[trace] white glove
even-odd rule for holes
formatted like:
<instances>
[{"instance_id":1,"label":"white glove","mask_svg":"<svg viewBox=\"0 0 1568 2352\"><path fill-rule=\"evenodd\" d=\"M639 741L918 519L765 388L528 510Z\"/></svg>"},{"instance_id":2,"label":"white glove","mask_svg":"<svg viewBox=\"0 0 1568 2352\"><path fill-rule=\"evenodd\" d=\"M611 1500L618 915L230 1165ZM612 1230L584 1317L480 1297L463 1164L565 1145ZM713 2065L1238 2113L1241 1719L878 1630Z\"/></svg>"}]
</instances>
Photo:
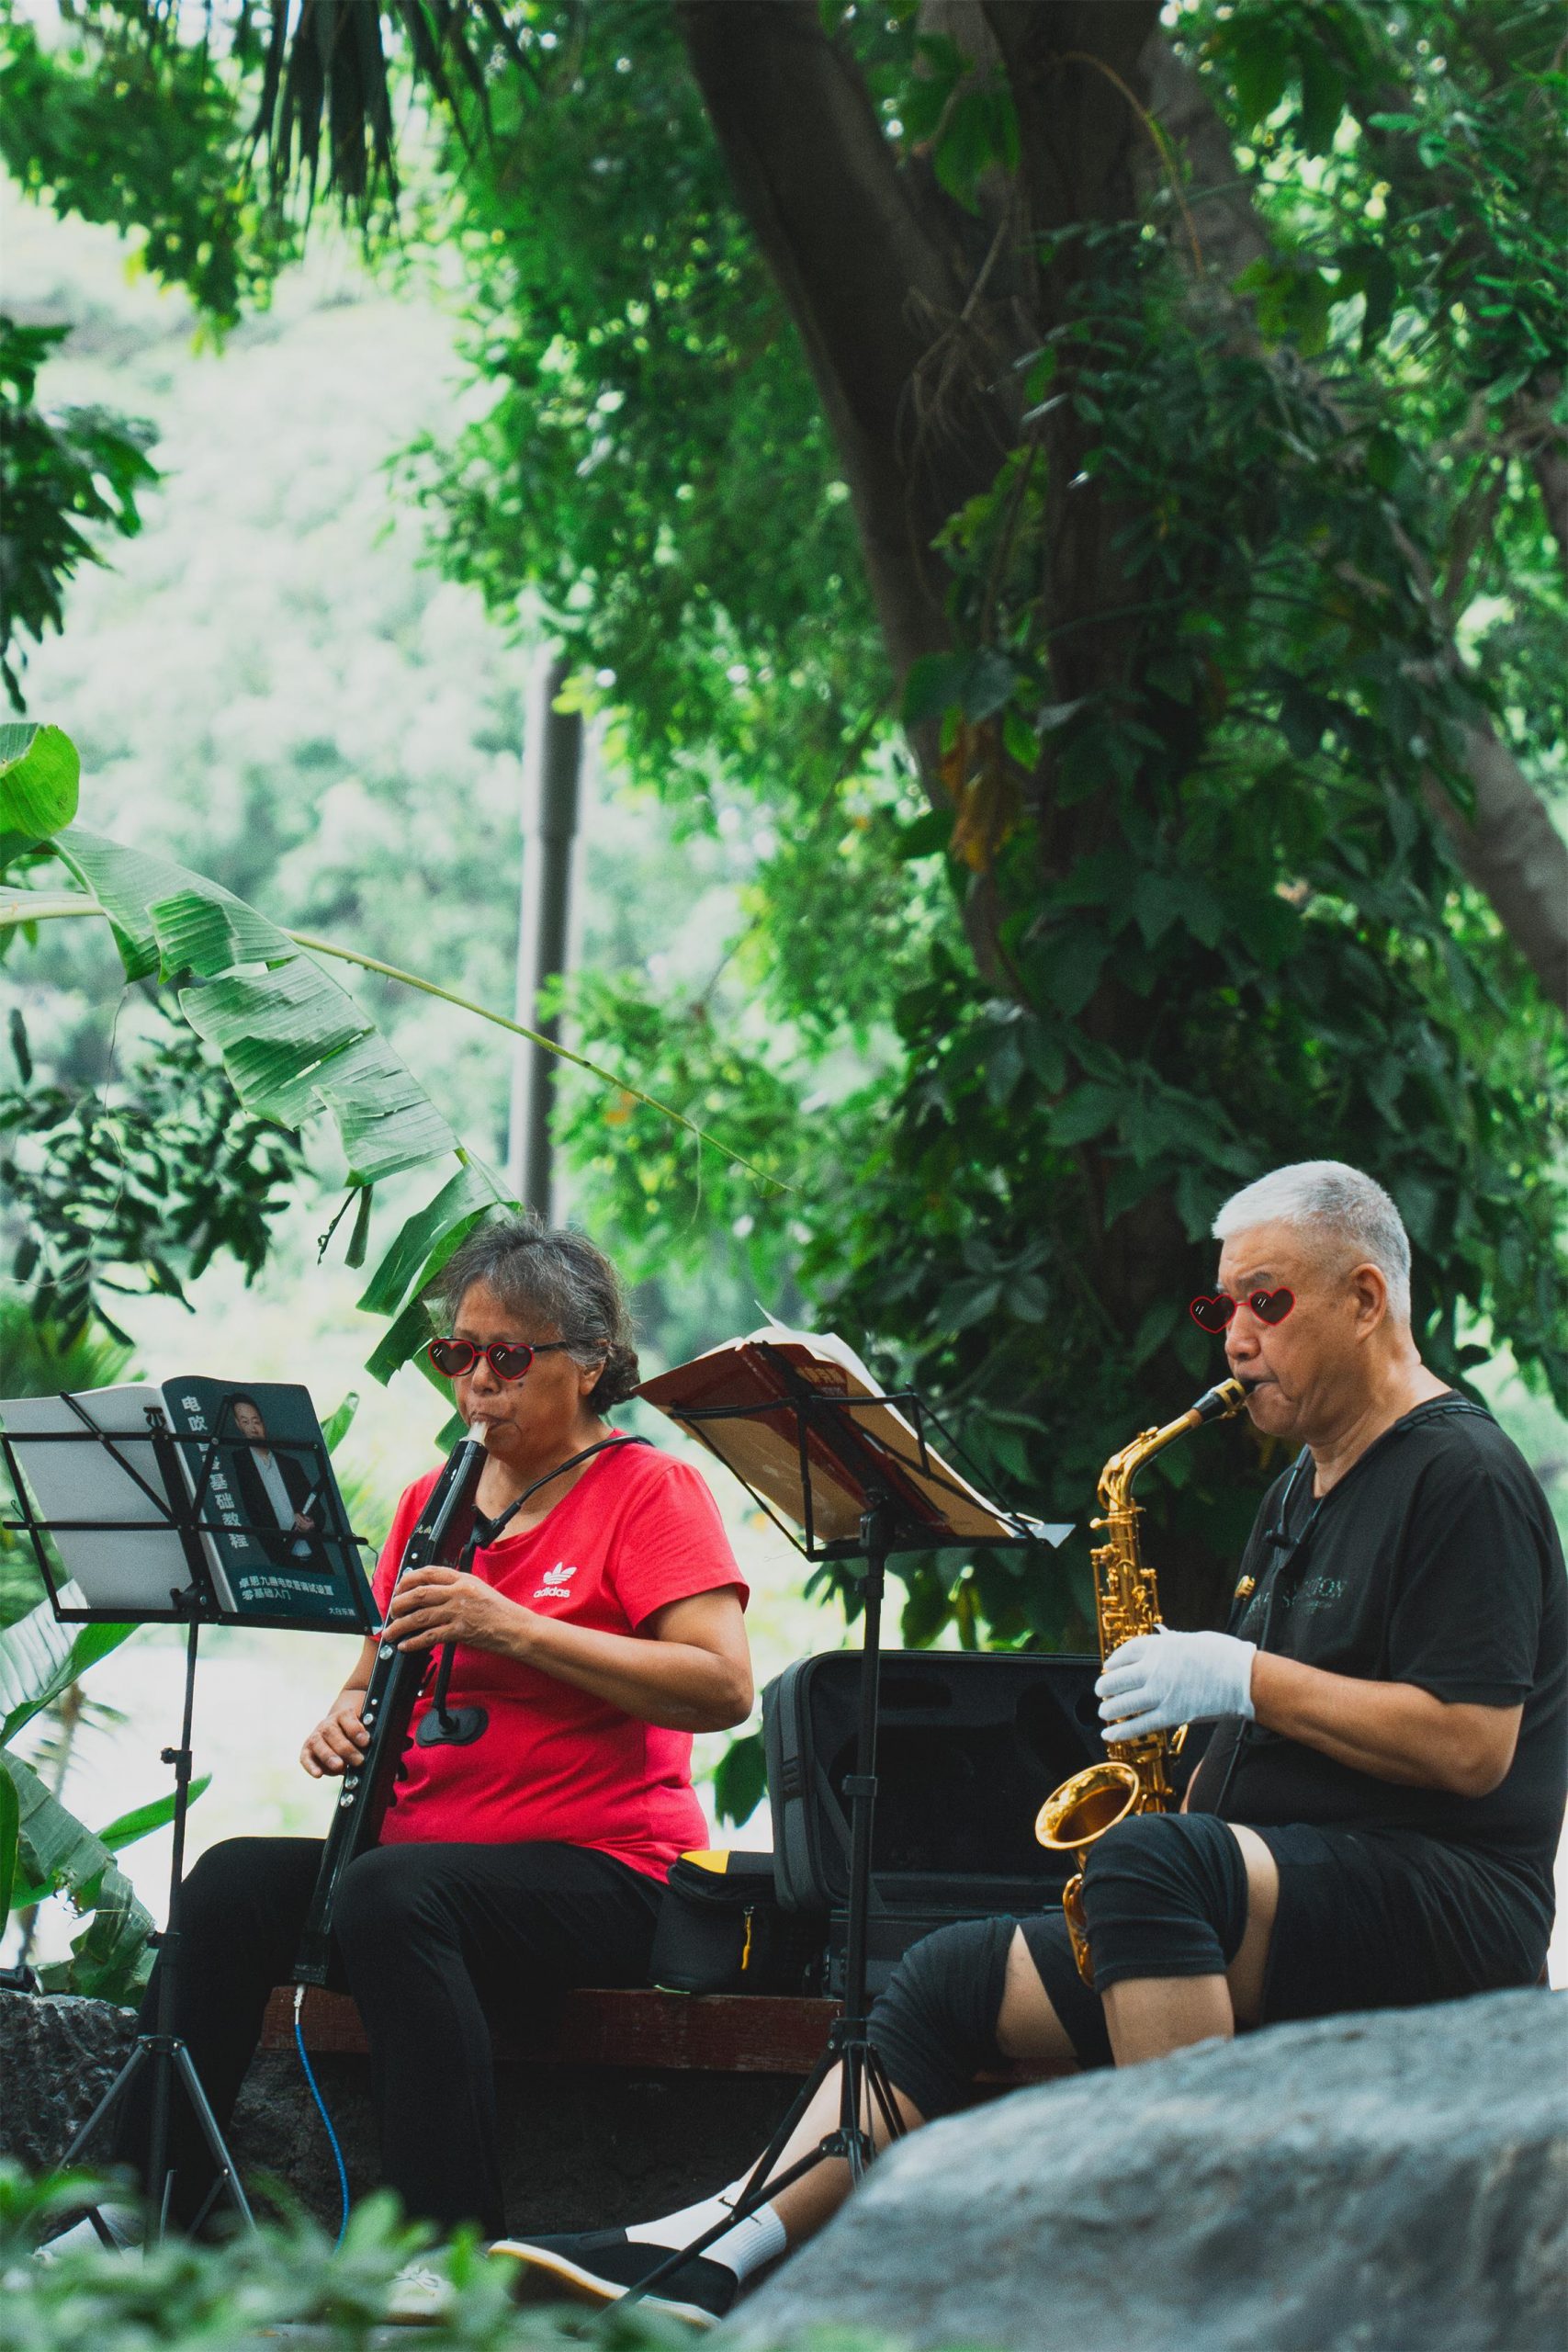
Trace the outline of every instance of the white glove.
<instances>
[{"instance_id":1,"label":"white glove","mask_svg":"<svg viewBox=\"0 0 1568 2352\"><path fill-rule=\"evenodd\" d=\"M1154 1635L1138 1635L1123 1643L1108 1657L1096 1687L1107 1738L1126 1739L1172 1728L1187 1722L1226 1716L1254 1717L1249 1681L1256 1645L1218 1632L1175 1632L1161 1626Z\"/></svg>"}]
</instances>

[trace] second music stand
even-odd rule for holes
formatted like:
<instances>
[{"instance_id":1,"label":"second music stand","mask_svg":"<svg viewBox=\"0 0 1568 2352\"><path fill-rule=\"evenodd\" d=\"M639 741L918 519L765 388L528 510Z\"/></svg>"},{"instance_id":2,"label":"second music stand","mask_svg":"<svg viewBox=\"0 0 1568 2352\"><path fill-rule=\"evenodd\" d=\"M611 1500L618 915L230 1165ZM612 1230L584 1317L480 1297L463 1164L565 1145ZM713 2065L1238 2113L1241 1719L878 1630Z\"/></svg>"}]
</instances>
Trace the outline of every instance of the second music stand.
<instances>
[{"instance_id":1,"label":"second music stand","mask_svg":"<svg viewBox=\"0 0 1568 2352\"><path fill-rule=\"evenodd\" d=\"M151 2116L145 2185L155 2238L167 2229L174 2181L170 2154L175 2098L186 2098L214 2165L214 2182L191 2230L198 2229L220 2198L226 2196L243 2225L254 2228L252 2208L187 2046L176 2029L185 1849L193 1767L192 1732L200 1626L257 1623L258 1614L223 1607L210 1569L207 1545L231 1530L209 1501L209 1487L224 1427L225 1408L215 1429L200 1442L175 1434L154 1392L110 1392L119 1425L106 1428L82 1396L62 1394L65 1427L20 1429L0 1424L0 1449L20 1515L5 1524L29 1538L53 1613L61 1623L177 1623L186 1627L180 1744L160 1751L175 1776L170 1886L165 1927L150 1939L159 1952L158 2003L153 2029L139 2031L124 2064L60 2159L58 2172L69 2172L80 2162L102 2126L144 2074L151 2074ZM26 1470L32 1448L93 1448L103 1478L114 1464L119 1515L51 1517L35 1508ZM71 1583L61 1584L48 1538L115 1536L135 1561L140 1600L121 1587L111 1604L96 1606ZM274 1446L319 1460L318 1492L331 1488L324 1449L317 1441L273 1440ZM270 1610L261 1622L318 1631L315 1620L284 1617ZM96 2205L88 2216L105 2245L116 2243ZM181 1446L197 1458L190 1476L181 1461Z\"/></svg>"},{"instance_id":2,"label":"second music stand","mask_svg":"<svg viewBox=\"0 0 1568 2352\"><path fill-rule=\"evenodd\" d=\"M915 1392L849 1394L813 1385L779 1347L760 1337L752 1345L770 1373L774 1394L744 1402L681 1406L670 1394L676 1374L649 1383L652 1400L725 1463L808 1560L818 1563L861 1561L858 1582L863 1611L855 1770L842 1783L852 1810L843 2005L822 2052L727 2216L671 2255L623 2299L633 2302L656 2290L682 2264L703 2254L766 2201L825 2161L842 2158L857 2183L876 2153L876 2119L890 2140L904 2135L893 2086L872 2039L866 1983L881 1667L881 1618L887 1559L897 1554L1061 1540L1069 1530L990 1507L1001 1532L955 1532L941 1511L943 1494L971 1509L978 1498L967 1482L953 1477L928 1448L924 1425L936 1418ZM791 1419L801 1487L798 1536L718 1440L719 1425L771 1418L776 1433L781 1414ZM773 2168L834 2067L841 2068L838 2125L775 2178ZM818 1541L814 1475L831 1478L839 1518L846 1493L862 1503L858 1532ZM886 1419L890 1408L915 1442L912 1456L884 1442L856 1416Z\"/></svg>"}]
</instances>

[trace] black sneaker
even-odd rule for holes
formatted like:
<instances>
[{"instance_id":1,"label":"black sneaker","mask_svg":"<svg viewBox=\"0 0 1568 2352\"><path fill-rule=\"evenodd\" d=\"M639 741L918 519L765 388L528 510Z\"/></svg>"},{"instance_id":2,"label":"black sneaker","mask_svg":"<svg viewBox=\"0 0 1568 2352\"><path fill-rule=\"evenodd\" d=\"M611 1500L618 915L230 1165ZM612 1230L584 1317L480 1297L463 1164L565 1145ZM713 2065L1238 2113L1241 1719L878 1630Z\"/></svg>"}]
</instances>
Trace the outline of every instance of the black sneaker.
<instances>
[{"instance_id":1,"label":"black sneaker","mask_svg":"<svg viewBox=\"0 0 1568 2352\"><path fill-rule=\"evenodd\" d=\"M672 2250L630 2240L622 2229L492 2241L488 2252L512 2260L518 2268L513 2291L517 2301L536 2302L556 2300L604 2303L618 2301L666 2264ZM739 2296L739 2283L732 2270L705 2256L686 2257L646 2300L649 2308L671 2314L701 2328L728 2314Z\"/></svg>"}]
</instances>

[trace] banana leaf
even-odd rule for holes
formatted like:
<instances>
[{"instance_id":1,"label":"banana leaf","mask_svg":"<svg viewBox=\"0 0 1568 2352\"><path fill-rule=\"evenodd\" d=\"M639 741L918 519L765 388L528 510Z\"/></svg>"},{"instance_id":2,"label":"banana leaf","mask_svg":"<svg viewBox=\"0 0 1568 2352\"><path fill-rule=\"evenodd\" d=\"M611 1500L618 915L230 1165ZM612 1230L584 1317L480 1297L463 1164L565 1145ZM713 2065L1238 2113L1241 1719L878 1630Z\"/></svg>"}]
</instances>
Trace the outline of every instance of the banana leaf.
<instances>
[{"instance_id":1,"label":"banana leaf","mask_svg":"<svg viewBox=\"0 0 1568 2352\"><path fill-rule=\"evenodd\" d=\"M0 727L0 869L21 851L51 837L73 820L78 799L79 759L73 744L60 728L28 722L6 722Z\"/></svg>"},{"instance_id":2,"label":"banana leaf","mask_svg":"<svg viewBox=\"0 0 1568 2352\"><path fill-rule=\"evenodd\" d=\"M217 1047L241 1099L252 1112L294 1129L324 1109L336 1123L352 1187L368 1187L389 1174L457 1159L430 1202L409 1216L373 1278L368 1294L385 1314L427 1282L486 1207L514 1204L504 1181L461 1147L453 1129L349 992L283 930L217 884L170 862L73 827L57 842L58 851L108 913L128 977L177 980L180 1008L197 1033ZM382 1341L370 1368L385 1381L429 1336L422 1313L401 1317Z\"/></svg>"},{"instance_id":3,"label":"banana leaf","mask_svg":"<svg viewBox=\"0 0 1568 2352\"><path fill-rule=\"evenodd\" d=\"M151 1971L153 1920L118 1866L108 1847L53 1796L28 1766L10 1752L0 1751L0 1773L7 1778L17 1802L19 1819L17 1870L26 1876L28 1895L36 1901L44 1891L67 1894L80 1911L93 1914L86 1928L73 1942L73 1961L41 1972L46 1986L121 2002L133 2001Z\"/></svg>"},{"instance_id":4,"label":"banana leaf","mask_svg":"<svg viewBox=\"0 0 1568 2352\"><path fill-rule=\"evenodd\" d=\"M119 1815L94 1834L109 1851L118 1852L170 1824L177 1803L175 1791L168 1791L146 1804ZM193 1805L210 1785L211 1774L202 1774L191 1780L187 1800Z\"/></svg>"},{"instance_id":5,"label":"banana leaf","mask_svg":"<svg viewBox=\"0 0 1568 2352\"><path fill-rule=\"evenodd\" d=\"M349 1391L335 1409L321 1424L323 1439L329 1453L333 1453L347 1434L355 1417L360 1400L357 1391Z\"/></svg>"},{"instance_id":6,"label":"banana leaf","mask_svg":"<svg viewBox=\"0 0 1568 2352\"><path fill-rule=\"evenodd\" d=\"M96 1662L121 1645L135 1629L132 1625L114 1623L62 1624L46 1600L0 1633L0 1747L6 1746L28 1722L46 1708Z\"/></svg>"},{"instance_id":7,"label":"banana leaf","mask_svg":"<svg viewBox=\"0 0 1568 2352\"><path fill-rule=\"evenodd\" d=\"M355 1185L457 1152L457 1136L351 995L277 925L218 885L178 865L73 827L59 838L57 850L108 911L130 979L152 974L179 982L180 1008L198 1034L218 1047L241 1099L252 1112L294 1129L323 1107L333 1113Z\"/></svg>"},{"instance_id":8,"label":"banana leaf","mask_svg":"<svg viewBox=\"0 0 1568 2352\"><path fill-rule=\"evenodd\" d=\"M15 1787L7 1774L0 1770L0 1934L4 1931L12 1908L19 1843L19 1804Z\"/></svg>"},{"instance_id":9,"label":"banana leaf","mask_svg":"<svg viewBox=\"0 0 1568 2352\"><path fill-rule=\"evenodd\" d=\"M117 1852L167 1826L173 1818L176 1799L174 1792L167 1792L157 1798L121 1815L92 1835L111 1852ZM45 1900L57 1890L48 1883L12 1888L11 1907L19 1912ZM193 1804L210 1785L211 1774L204 1774L192 1781L188 1800ZM10 1788L10 1783L0 1775L0 1786Z\"/></svg>"}]
</instances>

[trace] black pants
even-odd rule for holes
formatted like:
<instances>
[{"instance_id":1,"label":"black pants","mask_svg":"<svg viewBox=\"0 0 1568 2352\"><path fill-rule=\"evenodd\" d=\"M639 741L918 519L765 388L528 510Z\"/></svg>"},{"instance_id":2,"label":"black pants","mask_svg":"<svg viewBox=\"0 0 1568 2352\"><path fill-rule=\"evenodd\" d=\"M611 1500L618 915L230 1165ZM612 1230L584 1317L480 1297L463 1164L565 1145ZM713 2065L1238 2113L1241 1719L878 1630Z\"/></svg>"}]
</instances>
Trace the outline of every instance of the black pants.
<instances>
[{"instance_id":1,"label":"black pants","mask_svg":"<svg viewBox=\"0 0 1568 2352\"><path fill-rule=\"evenodd\" d=\"M645 1982L661 1884L609 1856L569 1845L400 1844L363 1854L344 1874L334 1916L333 1982L354 1994L369 2040L385 2178L411 2215L448 2227L472 2222L488 2238L505 2234L489 2020L527 2017L543 1998L580 1984L623 1985ZM220 2125L226 2128L257 2041L270 1989L288 1981L322 1854L318 1839L241 1838L212 1848L194 1867L185 1887L175 2030L185 2038ZM175 2213L188 2225L204 2204L214 2172L185 2098L175 2094L172 2129ZM115 2155L134 2167L145 2161L151 2105L141 2086L121 2115ZM157 1973L141 2005L144 2030L156 2024Z\"/></svg>"}]
</instances>

